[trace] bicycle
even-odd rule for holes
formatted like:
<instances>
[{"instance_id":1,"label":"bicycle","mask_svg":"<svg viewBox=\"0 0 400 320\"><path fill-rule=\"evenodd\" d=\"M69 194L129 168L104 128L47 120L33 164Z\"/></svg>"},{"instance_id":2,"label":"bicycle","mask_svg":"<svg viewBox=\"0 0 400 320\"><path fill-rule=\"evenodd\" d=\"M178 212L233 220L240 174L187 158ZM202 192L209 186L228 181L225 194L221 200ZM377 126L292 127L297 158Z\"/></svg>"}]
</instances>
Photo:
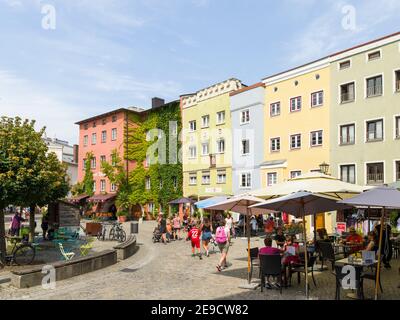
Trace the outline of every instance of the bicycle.
<instances>
[{"instance_id":1,"label":"bicycle","mask_svg":"<svg viewBox=\"0 0 400 320\"><path fill-rule=\"evenodd\" d=\"M126 234L122 227L121 228L122 224L117 222L115 223L114 223L109 233L109 239L112 240L116 240L119 242L125 242L126 240Z\"/></svg>"},{"instance_id":2,"label":"bicycle","mask_svg":"<svg viewBox=\"0 0 400 320\"><path fill-rule=\"evenodd\" d=\"M22 241L18 238L10 238L13 245L12 249L10 254L6 254L5 258L6 264L12 265L14 263L19 266L25 265L29 265L33 263L36 254L36 250L31 243ZM0 267L2 268L5 266L0 263Z\"/></svg>"}]
</instances>

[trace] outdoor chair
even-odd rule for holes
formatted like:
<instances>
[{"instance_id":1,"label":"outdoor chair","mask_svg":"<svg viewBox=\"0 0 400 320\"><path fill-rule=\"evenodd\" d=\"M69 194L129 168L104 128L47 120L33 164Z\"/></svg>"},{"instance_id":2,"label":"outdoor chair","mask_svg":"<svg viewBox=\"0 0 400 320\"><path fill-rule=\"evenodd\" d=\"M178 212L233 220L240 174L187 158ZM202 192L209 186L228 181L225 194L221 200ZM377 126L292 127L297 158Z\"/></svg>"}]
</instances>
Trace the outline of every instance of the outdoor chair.
<instances>
[{"instance_id":1,"label":"outdoor chair","mask_svg":"<svg viewBox=\"0 0 400 320\"><path fill-rule=\"evenodd\" d=\"M366 272L361 274L362 283L364 279L368 280L371 280L375 282L376 280L377 273L378 267L376 266L372 267L371 266L372 272ZM381 282L381 275L379 278L379 287L382 294L383 292L383 290ZM363 287L362 285L362 289L363 291ZM364 296L364 291L363 294Z\"/></svg>"},{"instance_id":2,"label":"outdoor chair","mask_svg":"<svg viewBox=\"0 0 400 320\"><path fill-rule=\"evenodd\" d=\"M65 259L67 261L71 260L75 255L75 253L71 251L69 252L65 251L64 247L63 247L62 243L59 243L59 248L62 255Z\"/></svg>"},{"instance_id":3,"label":"outdoor chair","mask_svg":"<svg viewBox=\"0 0 400 320\"><path fill-rule=\"evenodd\" d=\"M334 268L335 272L334 273L336 280L335 300L340 300L341 295L342 283L344 277L348 276L348 273L342 273L343 266L341 265L335 265ZM355 268L356 272L356 289L357 289L359 293L359 298L364 299L362 284L361 272L361 268Z\"/></svg>"},{"instance_id":4,"label":"outdoor chair","mask_svg":"<svg viewBox=\"0 0 400 320\"><path fill-rule=\"evenodd\" d=\"M250 277L250 281L252 278L253 270L254 266L260 267L260 264L258 256L259 254L259 248L257 247L250 249L250 260L251 264ZM248 252L248 249L247 250Z\"/></svg>"},{"instance_id":5,"label":"outdoor chair","mask_svg":"<svg viewBox=\"0 0 400 320\"><path fill-rule=\"evenodd\" d=\"M311 274L314 285L316 288L316 282L314 276L314 267L317 257L318 256L313 255L308 257L308 267L306 272L305 265L303 264L293 264L289 270L289 283L291 286L291 281L293 273L297 273L298 278L298 282L300 285L300 273L302 273L306 276L307 274Z\"/></svg>"},{"instance_id":6,"label":"outdoor chair","mask_svg":"<svg viewBox=\"0 0 400 320\"><path fill-rule=\"evenodd\" d=\"M327 261L331 262L332 267L332 271L333 271L335 267L335 263L338 259L337 255L338 256L342 254L336 254L332 245L330 242L320 241L317 242L321 261L321 271L323 270L324 262L324 261L328 260Z\"/></svg>"},{"instance_id":7,"label":"outdoor chair","mask_svg":"<svg viewBox=\"0 0 400 320\"><path fill-rule=\"evenodd\" d=\"M267 255L261 254L259 255L260 263L260 267L261 287L261 291L262 293L266 283L265 280L265 276L270 276L277 277L279 282L280 288L280 294L282 294L282 283L283 283L282 279L283 273L281 261L281 256L279 255Z\"/></svg>"},{"instance_id":8,"label":"outdoor chair","mask_svg":"<svg viewBox=\"0 0 400 320\"><path fill-rule=\"evenodd\" d=\"M93 243L94 239L95 238L91 237L89 239L88 237L87 243L80 246L80 250L81 256L85 256L89 254L90 251L93 247Z\"/></svg>"}]
</instances>

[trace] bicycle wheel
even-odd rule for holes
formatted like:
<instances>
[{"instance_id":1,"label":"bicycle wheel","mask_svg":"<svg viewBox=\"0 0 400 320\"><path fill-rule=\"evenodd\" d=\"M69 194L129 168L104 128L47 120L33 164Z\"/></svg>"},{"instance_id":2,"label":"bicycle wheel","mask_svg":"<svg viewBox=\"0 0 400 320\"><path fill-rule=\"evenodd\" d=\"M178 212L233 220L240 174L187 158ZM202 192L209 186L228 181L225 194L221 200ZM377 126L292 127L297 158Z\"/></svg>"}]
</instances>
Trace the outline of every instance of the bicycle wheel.
<instances>
[{"instance_id":1,"label":"bicycle wheel","mask_svg":"<svg viewBox=\"0 0 400 320\"><path fill-rule=\"evenodd\" d=\"M121 229L121 231L120 229L117 236L117 240L120 242L125 242L126 240L126 235L125 231Z\"/></svg>"},{"instance_id":2,"label":"bicycle wheel","mask_svg":"<svg viewBox=\"0 0 400 320\"><path fill-rule=\"evenodd\" d=\"M116 235L115 230L115 229L113 226L110 230L109 235L109 240L115 240Z\"/></svg>"},{"instance_id":3,"label":"bicycle wheel","mask_svg":"<svg viewBox=\"0 0 400 320\"><path fill-rule=\"evenodd\" d=\"M103 232L101 231L99 231L97 235L97 239L100 241L103 235Z\"/></svg>"},{"instance_id":4,"label":"bicycle wheel","mask_svg":"<svg viewBox=\"0 0 400 320\"><path fill-rule=\"evenodd\" d=\"M36 254L35 250L31 245L27 244L23 244L16 249L13 255L13 260L16 264L20 266L23 265L30 265L34 261L35 255Z\"/></svg>"}]
</instances>

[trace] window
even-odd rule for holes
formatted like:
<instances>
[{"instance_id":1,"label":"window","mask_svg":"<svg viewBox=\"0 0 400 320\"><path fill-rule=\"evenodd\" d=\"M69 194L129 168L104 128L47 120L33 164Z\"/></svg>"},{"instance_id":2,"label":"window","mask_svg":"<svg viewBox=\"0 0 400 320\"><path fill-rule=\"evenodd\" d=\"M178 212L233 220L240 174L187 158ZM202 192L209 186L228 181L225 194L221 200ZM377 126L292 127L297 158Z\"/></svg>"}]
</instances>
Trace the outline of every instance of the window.
<instances>
[{"instance_id":1,"label":"window","mask_svg":"<svg viewBox=\"0 0 400 320\"><path fill-rule=\"evenodd\" d=\"M396 181L400 181L400 161L396 161L395 166L396 177Z\"/></svg>"},{"instance_id":2,"label":"window","mask_svg":"<svg viewBox=\"0 0 400 320\"><path fill-rule=\"evenodd\" d=\"M93 157L91 161L91 167L92 169L96 169L96 157Z\"/></svg>"},{"instance_id":3,"label":"window","mask_svg":"<svg viewBox=\"0 0 400 320\"><path fill-rule=\"evenodd\" d=\"M339 68L340 70L347 69L351 67L351 61L349 60L345 60L347 61L342 62L339 64Z\"/></svg>"},{"instance_id":4,"label":"window","mask_svg":"<svg viewBox=\"0 0 400 320\"><path fill-rule=\"evenodd\" d=\"M293 179L301 175L302 172L300 171L291 171L290 174L290 179Z\"/></svg>"},{"instance_id":5,"label":"window","mask_svg":"<svg viewBox=\"0 0 400 320\"><path fill-rule=\"evenodd\" d=\"M155 208L155 206L153 202L149 202L147 208L148 208L148 212L151 213L153 213Z\"/></svg>"},{"instance_id":6,"label":"window","mask_svg":"<svg viewBox=\"0 0 400 320\"><path fill-rule=\"evenodd\" d=\"M300 149L301 147L301 134L295 134L297 135L292 135L290 136L291 142L291 147L292 151L294 149Z\"/></svg>"},{"instance_id":7,"label":"window","mask_svg":"<svg viewBox=\"0 0 400 320\"><path fill-rule=\"evenodd\" d=\"M355 165L341 165L340 168L340 177L342 181L349 183L355 184L356 182Z\"/></svg>"},{"instance_id":8,"label":"window","mask_svg":"<svg viewBox=\"0 0 400 320\"><path fill-rule=\"evenodd\" d=\"M317 131L311 132L311 146L314 147L318 146L322 146L323 142L323 131L321 130L319 131Z\"/></svg>"},{"instance_id":9,"label":"window","mask_svg":"<svg viewBox=\"0 0 400 320\"><path fill-rule=\"evenodd\" d=\"M344 125L340 126L340 145L350 145L355 143L355 125L353 124L349 124L351 125Z\"/></svg>"},{"instance_id":10,"label":"window","mask_svg":"<svg viewBox=\"0 0 400 320\"><path fill-rule=\"evenodd\" d=\"M226 182L226 171L218 171L217 174L217 183L220 184L225 184Z\"/></svg>"},{"instance_id":11,"label":"window","mask_svg":"<svg viewBox=\"0 0 400 320\"><path fill-rule=\"evenodd\" d=\"M84 124L84 130L87 130L88 128L88 124L86 124L88 123Z\"/></svg>"},{"instance_id":12,"label":"window","mask_svg":"<svg viewBox=\"0 0 400 320\"><path fill-rule=\"evenodd\" d=\"M240 120L240 124L246 124L250 122L250 110L245 110L241 112Z\"/></svg>"},{"instance_id":13,"label":"window","mask_svg":"<svg viewBox=\"0 0 400 320\"><path fill-rule=\"evenodd\" d=\"M301 97L297 97L295 98L291 98L290 101L290 112L294 112L302 110L301 109Z\"/></svg>"},{"instance_id":14,"label":"window","mask_svg":"<svg viewBox=\"0 0 400 320\"><path fill-rule=\"evenodd\" d=\"M107 131L102 131L101 137L101 141L102 143L106 143L107 137Z\"/></svg>"},{"instance_id":15,"label":"window","mask_svg":"<svg viewBox=\"0 0 400 320\"><path fill-rule=\"evenodd\" d=\"M88 145L88 135L85 135L83 139L83 143L84 147L87 147Z\"/></svg>"},{"instance_id":16,"label":"window","mask_svg":"<svg viewBox=\"0 0 400 320\"><path fill-rule=\"evenodd\" d=\"M240 187L243 188L251 188L251 173L242 173L241 176L240 183Z\"/></svg>"},{"instance_id":17,"label":"window","mask_svg":"<svg viewBox=\"0 0 400 320\"><path fill-rule=\"evenodd\" d=\"M190 132L192 132L196 131L196 121L194 120L195 121L190 121L189 124L189 128Z\"/></svg>"},{"instance_id":18,"label":"window","mask_svg":"<svg viewBox=\"0 0 400 320\"><path fill-rule=\"evenodd\" d=\"M380 120L376 120L367 122L367 133L366 131L367 136L366 138L367 142L371 142L384 140L383 139L383 121L382 119Z\"/></svg>"},{"instance_id":19,"label":"window","mask_svg":"<svg viewBox=\"0 0 400 320\"><path fill-rule=\"evenodd\" d=\"M204 116L202 118L202 128L208 128L209 126L209 124L210 116L208 115Z\"/></svg>"},{"instance_id":20,"label":"window","mask_svg":"<svg viewBox=\"0 0 400 320\"><path fill-rule=\"evenodd\" d=\"M83 171L87 170L86 169L86 159L83 159Z\"/></svg>"},{"instance_id":21,"label":"window","mask_svg":"<svg viewBox=\"0 0 400 320\"><path fill-rule=\"evenodd\" d=\"M312 93L311 98L311 107L315 107L322 106L324 101L324 93L323 91L319 91L319 92Z\"/></svg>"},{"instance_id":22,"label":"window","mask_svg":"<svg viewBox=\"0 0 400 320\"><path fill-rule=\"evenodd\" d=\"M271 152L279 152L280 150L280 138L272 138L271 140L271 144L270 148Z\"/></svg>"},{"instance_id":23,"label":"window","mask_svg":"<svg viewBox=\"0 0 400 320\"><path fill-rule=\"evenodd\" d=\"M111 189L110 187L111 192L116 192L117 188L116 184L115 183L111 183Z\"/></svg>"},{"instance_id":24,"label":"window","mask_svg":"<svg viewBox=\"0 0 400 320\"><path fill-rule=\"evenodd\" d=\"M96 192L96 181L94 181L93 184L93 192Z\"/></svg>"},{"instance_id":25,"label":"window","mask_svg":"<svg viewBox=\"0 0 400 320\"><path fill-rule=\"evenodd\" d=\"M210 173L208 172L203 172L202 177L202 184L205 185L209 185L210 183Z\"/></svg>"},{"instance_id":26,"label":"window","mask_svg":"<svg viewBox=\"0 0 400 320\"><path fill-rule=\"evenodd\" d=\"M384 164L382 163L370 163L372 164L367 164L367 184L380 184L384 183Z\"/></svg>"},{"instance_id":27,"label":"window","mask_svg":"<svg viewBox=\"0 0 400 320\"><path fill-rule=\"evenodd\" d=\"M145 164L145 168L149 168L151 164L151 162L150 164L151 160L150 155L146 155Z\"/></svg>"},{"instance_id":28,"label":"window","mask_svg":"<svg viewBox=\"0 0 400 320\"><path fill-rule=\"evenodd\" d=\"M279 116L281 111L280 102L275 102L277 103L272 103L270 106L270 113L271 117L278 116Z\"/></svg>"},{"instance_id":29,"label":"window","mask_svg":"<svg viewBox=\"0 0 400 320\"><path fill-rule=\"evenodd\" d=\"M189 157L192 158L196 158L197 156L197 150L196 146L193 146L189 147Z\"/></svg>"},{"instance_id":30,"label":"window","mask_svg":"<svg viewBox=\"0 0 400 320\"><path fill-rule=\"evenodd\" d=\"M367 89L366 96L369 97L379 96L382 95L383 90L382 85L382 76L375 76L377 77L372 77L367 79L366 81Z\"/></svg>"},{"instance_id":31,"label":"window","mask_svg":"<svg viewBox=\"0 0 400 320\"><path fill-rule=\"evenodd\" d=\"M247 140L242 140L242 145L241 154L244 155L248 155L250 152L250 142L247 138Z\"/></svg>"},{"instance_id":32,"label":"window","mask_svg":"<svg viewBox=\"0 0 400 320\"><path fill-rule=\"evenodd\" d=\"M117 158L113 153L111 156L111 162L113 163L111 163L114 168L116 166Z\"/></svg>"},{"instance_id":33,"label":"window","mask_svg":"<svg viewBox=\"0 0 400 320\"><path fill-rule=\"evenodd\" d=\"M272 186L276 184L277 184L277 173L275 172L271 173L267 173L267 186Z\"/></svg>"},{"instance_id":34,"label":"window","mask_svg":"<svg viewBox=\"0 0 400 320\"><path fill-rule=\"evenodd\" d=\"M117 130L115 127L113 130L112 128L111 135L111 140L113 141L117 140Z\"/></svg>"},{"instance_id":35,"label":"window","mask_svg":"<svg viewBox=\"0 0 400 320\"><path fill-rule=\"evenodd\" d=\"M400 116L396 116L395 119L395 135L396 139L400 139Z\"/></svg>"},{"instance_id":36,"label":"window","mask_svg":"<svg viewBox=\"0 0 400 320\"><path fill-rule=\"evenodd\" d=\"M172 176L173 186L176 190L177 186L177 178L175 175L173 178Z\"/></svg>"},{"instance_id":37,"label":"window","mask_svg":"<svg viewBox=\"0 0 400 320\"><path fill-rule=\"evenodd\" d=\"M92 135L92 145L96 145L97 141L97 135L98 134L94 133Z\"/></svg>"},{"instance_id":38,"label":"window","mask_svg":"<svg viewBox=\"0 0 400 320\"><path fill-rule=\"evenodd\" d=\"M170 129L171 135L172 135L176 136L178 133L178 129L177 122L170 122Z\"/></svg>"},{"instance_id":39,"label":"window","mask_svg":"<svg viewBox=\"0 0 400 320\"><path fill-rule=\"evenodd\" d=\"M218 139L217 146L217 153L224 153L225 151L225 141L224 139L220 139L219 141Z\"/></svg>"},{"instance_id":40,"label":"window","mask_svg":"<svg viewBox=\"0 0 400 320\"><path fill-rule=\"evenodd\" d=\"M96 122L93 122L92 125L93 128L96 128L97 124L96 126Z\"/></svg>"},{"instance_id":41,"label":"window","mask_svg":"<svg viewBox=\"0 0 400 320\"><path fill-rule=\"evenodd\" d=\"M355 83L353 82L351 83L345 84L340 86L341 103L353 102L355 99Z\"/></svg>"},{"instance_id":42,"label":"window","mask_svg":"<svg viewBox=\"0 0 400 320\"><path fill-rule=\"evenodd\" d=\"M190 173L189 180L189 185L197 185L197 174L195 173L191 174Z\"/></svg>"},{"instance_id":43,"label":"window","mask_svg":"<svg viewBox=\"0 0 400 320\"><path fill-rule=\"evenodd\" d=\"M205 156L209 155L209 143L207 142L208 143L203 143L202 146L202 155Z\"/></svg>"},{"instance_id":44,"label":"window","mask_svg":"<svg viewBox=\"0 0 400 320\"><path fill-rule=\"evenodd\" d=\"M101 192L105 192L106 190L106 182L105 180L101 180L100 183L100 190Z\"/></svg>"},{"instance_id":45,"label":"window","mask_svg":"<svg viewBox=\"0 0 400 320\"><path fill-rule=\"evenodd\" d=\"M112 122L116 122L117 120L117 115L113 115L112 118Z\"/></svg>"},{"instance_id":46,"label":"window","mask_svg":"<svg viewBox=\"0 0 400 320\"><path fill-rule=\"evenodd\" d=\"M369 61L379 59L381 57L381 53L380 51L376 51L368 54L368 59Z\"/></svg>"},{"instance_id":47,"label":"window","mask_svg":"<svg viewBox=\"0 0 400 320\"><path fill-rule=\"evenodd\" d=\"M396 70L398 71L395 71L395 90L396 92L400 92L400 70Z\"/></svg>"},{"instance_id":48,"label":"window","mask_svg":"<svg viewBox=\"0 0 400 320\"><path fill-rule=\"evenodd\" d=\"M220 111L222 112L218 112L217 115L217 125L219 125L225 123L225 111Z\"/></svg>"},{"instance_id":49,"label":"window","mask_svg":"<svg viewBox=\"0 0 400 320\"><path fill-rule=\"evenodd\" d=\"M105 155L101 155L100 157L100 161L101 163L106 162L106 156Z\"/></svg>"},{"instance_id":50,"label":"window","mask_svg":"<svg viewBox=\"0 0 400 320\"><path fill-rule=\"evenodd\" d=\"M150 190L151 188L151 181L150 177L146 177L145 180L145 186L146 190Z\"/></svg>"},{"instance_id":51,"label":"window","mask_svg":"<svg viewBox=\"0 0 400 320\"><path fill-rule=\"evenodd\" d=\"M103 118L105 119L102 119L102 123L104 126L107 122L107 118Z\"/></svg>"}]
</instances>

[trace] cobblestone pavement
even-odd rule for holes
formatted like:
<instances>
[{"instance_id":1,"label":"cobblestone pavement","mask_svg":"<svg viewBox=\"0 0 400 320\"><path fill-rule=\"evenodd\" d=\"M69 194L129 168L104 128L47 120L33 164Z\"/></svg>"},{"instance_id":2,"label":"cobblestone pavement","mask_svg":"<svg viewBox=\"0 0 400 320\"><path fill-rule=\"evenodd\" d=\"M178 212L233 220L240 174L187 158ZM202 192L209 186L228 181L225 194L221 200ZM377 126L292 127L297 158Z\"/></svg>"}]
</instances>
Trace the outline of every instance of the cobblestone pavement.
<instances>
[{"instance_id":1,"label":"cobblestone pavement","mask_svg":"<svg viewBox=\"0 0 400 320\"><path fill-rule=\"evenodd\" d=\"M304 279L299 286L295 278L292 287L283 290L282 296L277 290L266 290L261 294L260 289L254 290L240 289L239 286L245 283L247 271L246 250L247 241L240 239L235 239L228 255L229 267L221 273L217 272L215 266L218 262L219 254L211 254L210 258L204 257L202 261L197 257L191 257L190 244L184 240L176 241L166 245L151 242L151 234L155 224L151 222L146 222L140 225L140 232L138 236L139 250L133 257L108 268L59 282L55 290L46 290L39 287L19 290L6 283L0 284L0 299L147 299L162 300L171 299L175 300L186 299L209 300L223 299L248 300L304 299ZM317 288L312 284L310 295L312 299L334 299L334 276L328 271L315 273ZM399 280L398 269L400 265L399 260L393 260L392 269L382 271L384 293L382 299L400 299L400 291L397 287ZM373 297L374 290L372 281L367 281L365 288L365 294L367 298ZM262 239L252 239L252 246L262 246ZM343 300L347 297L343 294Z\"/></svg>"}]
</instances>

